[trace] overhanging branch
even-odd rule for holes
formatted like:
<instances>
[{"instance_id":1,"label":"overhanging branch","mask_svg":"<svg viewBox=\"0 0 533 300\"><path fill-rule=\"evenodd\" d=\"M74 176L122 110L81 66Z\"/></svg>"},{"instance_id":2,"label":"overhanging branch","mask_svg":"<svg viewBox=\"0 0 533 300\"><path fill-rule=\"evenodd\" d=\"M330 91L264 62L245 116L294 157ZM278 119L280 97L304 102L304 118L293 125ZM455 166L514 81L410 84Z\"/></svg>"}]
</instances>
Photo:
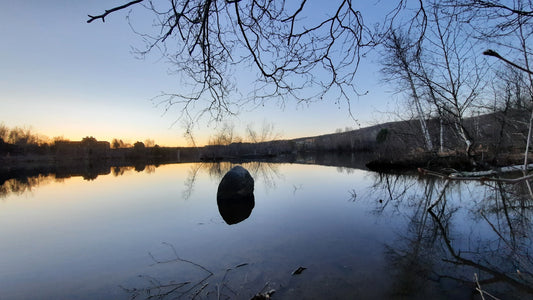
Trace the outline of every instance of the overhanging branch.
<instances>
[{"instance_id":1,"label":"overhanging branch","mask_svg":"<svg viewBox=\"0 0 533 300\"><path fill-rule=\"evenodd\" d=\"M93 21L97 19L102 19L102 22L105 22L105 17L111 13L115 12L116 11L124 9L130 6L141 2L145 0L136 0L132 1L123 5L115 7L105 11L103 14L94 16L88 14L89 20L87 20L87 23L91 23Z\"/></svg>"}]
</instances>

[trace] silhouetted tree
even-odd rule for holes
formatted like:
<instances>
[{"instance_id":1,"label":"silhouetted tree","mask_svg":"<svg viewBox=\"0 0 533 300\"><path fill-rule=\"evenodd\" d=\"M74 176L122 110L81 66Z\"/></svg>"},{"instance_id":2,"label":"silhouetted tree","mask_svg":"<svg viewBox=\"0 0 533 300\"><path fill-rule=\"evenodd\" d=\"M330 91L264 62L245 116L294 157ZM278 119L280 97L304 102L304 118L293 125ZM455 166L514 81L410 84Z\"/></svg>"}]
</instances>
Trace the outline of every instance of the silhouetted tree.
<instances>
[{"instance_id":1,"label":"silhouetted tree","mask_svg":"<svg viewBox=\"0 0 533 300\"><path fill-rule=\"evenodd\" d=\"M3 141L7 141L8 134L9 130L3 123L0 123L0 137Z\"/></svg>"},{"instance_id":2,"label":"silhouetted tree","mask_svg":"<svg viewBox=\"0 0 533 300\"><path fill-rule=\"evenodd\" d=\"M224 122L226 123L221 124L214 136L210 137L209 142L208 140L208 145L228 145L232 143L235 143L242 142L242 138L239 137L235 132L235 128L234 124L228 122Z\"/></svg>"},{"instance_id":3,"label":"silhouetted tree","mask_svg":"<svg viewBox=\"0 0 533 300\"><path fill-rule=\"evenodd\" d=\"M120 148L121 144L120 141L115 138L114 138L111 143L111 148L116 149Z\"/></svg>"},{"instance_id":4,"label":"silhouetted tree","mask_svg":"<svg viewBox=\"0 0 533 300\"><path fill-rule=\"evenodd\" d=\"M407 33L402 32L398 29L392 29L385 38L383 45L385 52L385 58L382 62L383 67L382 71L389 80L394 80L398 85L397 89L407 91L414 105L415 111L420 124L426 149L432 152L433 148L433 143L428 129L426 111L423 109L421 95L420 86L417 82L417 75L420 58L420 52L417 44L411 41Z\"/></svg>"},{"instance_id":5,"label":"silhouetted tree","mask_svg":"<svg viewBox=\"0 0 533 300\"><path fill-rule=\"evenodd\" d=\"M109 15L122 10L131 10L128 16L131 26L140 34L146 46L136 52L143 56L156 49L173 64L174 70L188 79L182 91L162 94L158 103L164 104L167 110L172 105L180 105L181 111L180 117L193 121L208 113L212 119L219 120L226 115L234 113L243 105L251 102L255 105L262 104L268 99L283 102L288 99L304 102L323 99L326 95L337 103L343 99L348 102L354 94L358 94L353 81L363 50L379 44L380 34L388 30L388 26L402 11L413 12L413 5L406 10L407 0L397 0L384 11L381 25L369 27L365 24L362 13L351 0L341 0L326 6L321 3L313 3L303 0L292 2L280 0L217 1L209 0L170 0L166 1L134 0L106 10L101 15L89 15L88 23L98 20L104 21ZM250 97L235 92L235 70L237 66L251 66L257 81ZM135 11L142 8L151 12L154 18L154 28L137 28L134 23ZM415 15L425 15L424 4L422 0L416 3ZM310 14L317 11L324 13L318 18Z\"/></svg>"},{"instance_id":6,"label":"silhouetted tree","mask_svg":"<svg viewBox=\"0 0 533 300\"><path fill-rule=\"evenodd\" d=\"M97 143L96 137L95 139L93 136L88 136L84 138L81 141L82 144L89 145Z\"/></svg>"},{"instance_id":7,"label":"silhouetted tree","mask_svg":"<svg viewBox=\"0 0 533 300\"><path fill-rule=\"evenodd\" d=\"M134 143L133 147L135 151L144 151L145 149L146 148L144 143L139 141L138 141Z\"/></svg>"},{"instance_id":8,"label":"silhouetted tree","mask_svg":"<svg viewBox=\"0 0 533 300\"><path fill-rule=\"evenodd\" d=\"M414 111L421 121L422 132L425 138L426 145L430 150L431 140L427 126L423 120L425 114L436 113L442 124L446 123L464 146L464 151L469 157L472 153L475 136L465 124L465 118L471 116L475 108L479 110L484 99L484 87L487 83L489 68L481 57L482 48L472 37L470 29L462 23L457 21L457 14L460 9L452 4L447 6L438 1L428 1L426 22L422 28L412 27L406 32L395 28L390 30L384 44L388 58L385 63L385 71L391 77L395 77L409 87L410 95L413 100ZM425 31L424 40L420 42L411 42L410 35L419 36L418 31ZM429 111L424 112L423 102ZM443 147L443 139L441 138L441 151Z\"/></svg>"},{"instance_id":9,"label":"silhouetted tree","mask_svg":"<svg viewBox=\"0 0 533 300\"><path fill-rule=\"evenodd\" d=\"M275 127L273 123L267 123L265 120L262 124L260 129L258 130L255 129L253 124L248 124L246 128L246 135L249 142L256 143L271 141L279 138L281 135L275 132Z\"/></svg>"},{"instance_id":10,"label":"silhouetted tree","mask_svg":"<svg viewBox=\"0 0 533 300\"><path fill-rule=\"evenodd\" d=\"M154 140L148 139L147 138L144 142L144 145L147 147L154 147L155 143Z\"/></svg>"},{"instance_id":11,"label":"silhouetted tree","mask_svg":"<svg viewBox=\"0 0 533 300\"><path fill-rule=\"evenodd\" d=\"M40 145L46 143L49 139L45 136L33 132L31 128L23 127L25 128L18 127L10 128L6 126L2 123L0 126L0 138L4 140L5 143L15 144L20 146L35 145L35 146Z\"/></svg>"},{"instance_id":12,"label":"silhouetted tree","mask_svg":"<svg viewBox=\"0 0 533 300\"><path fill-rule=\"evenodd\" d=\"M123 141L122 139L118 139L114 138L111 143L111 147L115 149L122 148L130 148L132 145Z\"/></svg>"},{"instance_id":13,"label":"silhouetted tree","mask_svg":"<svg viewBox=\"0 0 533 300\"><path fill-rule=\"evenodd\" d=\"M68 139L67 139L62 136L57 136L53 138L53 141L54 143L58 141L68 141Z\"/></svg>"}]
</instances>

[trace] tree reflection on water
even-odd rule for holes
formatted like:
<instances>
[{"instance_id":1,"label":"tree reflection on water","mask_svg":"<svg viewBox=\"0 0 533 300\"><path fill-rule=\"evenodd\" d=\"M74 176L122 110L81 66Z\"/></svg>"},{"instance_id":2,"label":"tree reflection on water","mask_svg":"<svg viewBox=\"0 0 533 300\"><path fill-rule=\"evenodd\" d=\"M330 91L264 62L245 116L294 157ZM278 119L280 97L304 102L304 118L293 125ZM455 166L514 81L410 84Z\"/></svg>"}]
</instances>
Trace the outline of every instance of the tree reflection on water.
<instances>
[{"instance_id":1,"label":"tree reflection on water","mask_svg":"<svg viewBox=\"0 0 533 300\"><path fill-rule=\"evenodd\" d=\"M182 195L184 199L189 199L194 191L194 186L199 173L203 171L207 172L212 179L216 181L220 181L224 175L233 167L237 165L241 165L249 171L255 182L259 182L268 190L276 187L276 181L282 178L282 175L279 169L280 164L260 161L251 161L243 163L227 162L208 162L192 164L189 169L187 177L184 183L185 187Z\"/></svg>"},{"instance_id":2,"label":"tree reflection on water","mask_svg":"<svg viewBox=\"0 0 533 300\"><path fill-rule=\"evenodd\" d=\"M33 188L37 186L54 182L59 182L71 177L80 176L87 180L94 180L100 175L106 175L111 174L116 177L124 175L133 172L143 172L149 174L154 173L159 165L149 165L142 164L133 166L86 166L74 168L69 168L57 169L55 173L48 170L18 170L0 173L0 199L11 194L20 195L27 192L31 192ZM237 164L232 162L219 162L207 163L195 163L191 165L186 179L184 183L185 187L183 194L184 199L188 199L194 190L194 186L197 176L200 171L207 171L210 177L218 181L222 178L224 174ZM275 188L277 179L282 178L279 168L279 164L266 162L247 162L242 164L251 174L254 180L261 182L267 189Z\"/></svg>"},{"instance_id":3,"label":"tree reflection on water","mask_svg":"<svg viewBox=\"0 0 533 300\"><path fill-rule=\"evenodd\" d=\"M367 172L364 181L365 186L371 185L366 196L355 189L349 190L351 202L371 201L369 205L362 205L363 209L371 211L376 217L406 225L393 227L396 231L393 238L386 240L384 254L388 293L389 298L425 298L430 297L458 299L475 298L481 294L487 299L493 299L491 295L504 299L521 299L533 297L532 217L533 199L526 181L513 184L496 181L452 181L429 176L382 174ZM73 173L4 178L0 187L0 198L12 194L22 194L31 191L33 187L61 180L70 176L88 176L93 179L95 172L93 167L88 174L76 169ZM229 162L208 163L204 162L188 165L183 198L189 199L194 191L195 184L208 177L217 183L237 163ZM267 190L274 189L284 176L280 170L282 164L262 162L248 162L240 164L249 171L258 185ZM210 273L176 255L167 262L156 255L154 261L158 268L164 265L184 265L199 272L198 282L191 279L174 283L173 287L182 292L200 282L195 290L201 289L206 281L202 279ZM226 293L233 294L230 289L238 289L240 277L240 271L249 269L228 265L236 271L228 274L215 268L208 280L214 285L227 284ZM140 171L140 167L124 166L101 170L116 176ZM142 291L149 294L161 286L155 281L150 281L150 285ZM354 169L336 166L338 172L350 175ZM286 182L294 187L287 190L294 194L302 188L294 182ZM148 173L154 172L157 166L144 166L142 171ZM209 293L214 290L212 285L202 290ZM261 287L254 286L254 293L259 292ZM134 297L140 290L136 289L130 294ZM141 281L138 286L146 286L146 282Z\"/></svg>"},{"instance_id":4,"label":"tree reflection on water","mask_svg":"<svg viewBox=\"0 0 533 300\"><path fill-rule=\"evenodd\" d=\"M88 181L95 180L98 176L111 174L116 177L124 175L133 172L143 172L149 174L154 173L158 165L145 165L145 164L134 166L115 166L97 165L78 165L74 167L70 166L60 166L54 169L50 169L46 168L42 169L14 169L0 170L0 198L4 198L10 195L21 195L30 192L36 187L56 182L62 182L66 179L79 176Z\"/></svg>"},{"instance_id":5,"label":"tree reflection on water","mask_svg":"<svg viewBox=\"0 0 533 300\"><path fill-rule=\"evenodd\" d=\"M0 186L0 198L3 198L11 194L17 195L21 195L25 193L31 192L34 187L35 187L53 182L62 182L65 178L57 178L51 175L40 175L32 177L12 178L8 179L3 182Z\"/></svg>"},{"instance_id":6,"label":"tree reflection on water","mask_svg":"<svg viewBox=\"0 0 533 300\"><path fill-rule=\"evenodd\" d=\"M379 193L374 212L379 215L398 214L408 219L408 224L404 232L397 234L397 238L386 245L386 258L392 270L393 280L391 296L399 297L424 295L424 291L436 285L448 294L444 298L460 298L470 291L472 296L481 294L487 299L499 298L510 299L521 299L533 297L533 266L531 232L532 202L526 182L511 185L498 182L452 182L430 177L424 177L384 174L377 174L371 191ZM453 290L451 286L461 287Z\"/></svg>"}]
</instances>

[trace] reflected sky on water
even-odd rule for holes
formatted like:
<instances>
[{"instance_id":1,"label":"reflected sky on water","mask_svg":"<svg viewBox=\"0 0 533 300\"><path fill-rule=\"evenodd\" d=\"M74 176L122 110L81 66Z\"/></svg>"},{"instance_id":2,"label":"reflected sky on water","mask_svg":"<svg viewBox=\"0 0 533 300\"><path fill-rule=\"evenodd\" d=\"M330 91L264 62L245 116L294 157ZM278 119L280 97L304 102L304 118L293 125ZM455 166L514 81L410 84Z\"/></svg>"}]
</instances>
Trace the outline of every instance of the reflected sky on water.
<instances>
[{"instance_id":1,"label":"reflected sky on water","mask_svg":"<svg viewBox=\"0 0 533 300\"><path fill-rule=\"evenodd\" d=\"M217 188L222 177L233 165L229 163L195 163L149 167L140 172L126 168L89 181L76 177L58 180L49 177L22 192L4 194L0 200L0 298L12 299L41 298L45 299L144 298L158 293L168 299L181 298L217 299L219 294L234 299L248 299L257 293L275 289L274 299L310 298L373 299L377 298L418 299L469 299L476 294L473 278L476 273L483 288L507 299L532 294L522 289L521 283L531 283L531 225L531 202L519 201L525 192L518 186L503 192L494 186L475 183L452 183L445 187L444 181L413 176L385 175L355 169L311 165L254 163L242 164L254 178L255 207L247 219L229 227L220 215L216 201ZM306 268L300 275L291 275L299 267ZM426 212L432 204L432 215Z\"/></svg>"}]
</instances>

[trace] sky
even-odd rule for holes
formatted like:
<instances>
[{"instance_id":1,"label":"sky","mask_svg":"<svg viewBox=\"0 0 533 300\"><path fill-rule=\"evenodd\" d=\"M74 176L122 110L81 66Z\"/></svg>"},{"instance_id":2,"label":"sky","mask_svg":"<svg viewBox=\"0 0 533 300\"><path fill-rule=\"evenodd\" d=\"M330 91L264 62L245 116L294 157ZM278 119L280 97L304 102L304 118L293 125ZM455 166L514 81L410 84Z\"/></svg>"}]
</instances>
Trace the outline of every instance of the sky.
<instances>
[{"instance_id":1,"label":"sky","mask_svg":"<svg viewBox=\"0 0 533 300\"><path fill-rule=\"evenodd\" d=\"M109 8L128 2L99 0L89 1L53 0L33 1L3 1L0 5L0 122L9 127L29 127L33 131L49 137L62 137L72 140L79 140L87 136L93 136L99 140L110 140L117 138L132 142L150 139L163 146L189 146L184 136L184 129L175 110L165 113L164 108L155 105L151 99L163 92L172 92L172 87L178 84L178 77L169 74L169 63L155 54L139 60L132 52L132 46L140 45L141 39L129 28L125 11L108 16L105 23L98 21L87 24L87 14L99 14ZM245 125L252 124L258 129L262 123L272 123L280 137L286 139L332 133L337 129L348 127L357 128L375 124L385 119L382 112L388 110L394 98L381 83L382 79L375 56L370 56L361 64L355 81L360 91L368 91L367 95L360 97L354 95L351 99L355 122L350 116L345 104L335 105L335 99L327 99L323 102L303 106L289 100L283 108L273 103L256 110L242 113L229 121L234 124L238 135L244 136ZM217 124L205 122L197 125L193 133L198 144L205 144L216 128Z\"/></svg>"}]
</instances>

